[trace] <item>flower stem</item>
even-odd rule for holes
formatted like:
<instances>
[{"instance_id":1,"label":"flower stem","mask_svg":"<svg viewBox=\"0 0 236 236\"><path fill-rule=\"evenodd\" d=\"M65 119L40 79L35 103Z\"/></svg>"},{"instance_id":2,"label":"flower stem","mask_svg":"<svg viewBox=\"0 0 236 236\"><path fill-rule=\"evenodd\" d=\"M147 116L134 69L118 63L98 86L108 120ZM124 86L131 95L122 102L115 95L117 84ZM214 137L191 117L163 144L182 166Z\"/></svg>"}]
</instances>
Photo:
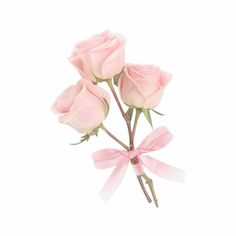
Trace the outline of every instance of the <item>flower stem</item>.
<instances>
[{"instance_id":1,"label":"flower stem","mask_svg":"<svg viewBox=\"0 0 236 236\"><path fill-rule=\"evenodd\" d=\"M137 176L139 183L143 191L143 192L146 197L148 202L151 203L152 201L152 200L149 195L143 183L142 176Z\"/></svg>"},{"instance_id":2,"label":"flower stem","mask_svg":"<svg viewBox=\"0 0 236 236\"><path fill-rule=\"evenodd\" d=\"M102 124L101 123L100 127L104 132L105 130L105 134L106 133L114 140L121 145L124 149L129 150L129 147L120 140L114 135Z\"/></svg>"},{"instance_id":3,"label":"flower stem","mask_svg":"<svg viewBox=\"0 0 236 236\"><path fill-rule=\"evenodd\" d=\"M158 202L154 188L152 179L150 178L144 173L142 176L146 181L146 182L148 185L152 195L154 202L157 208L158 206Z\"/></svg>"},{"instance_id":4,"label":"flower stem","mask_svg":"<svg viewBox=\"0 0 236 236\"><path fill-rule=\"evenodd\" d=\"M133 143L133 141L132 134L130 121L127 116L122 107L120 102L113 85L111 79L110 79L106 81L108 82L107 83L114 97L116 102L123 117L124 118L128 129L129 139L130 150L132 150L134 146Z\"/></svg>"}]
</instances>

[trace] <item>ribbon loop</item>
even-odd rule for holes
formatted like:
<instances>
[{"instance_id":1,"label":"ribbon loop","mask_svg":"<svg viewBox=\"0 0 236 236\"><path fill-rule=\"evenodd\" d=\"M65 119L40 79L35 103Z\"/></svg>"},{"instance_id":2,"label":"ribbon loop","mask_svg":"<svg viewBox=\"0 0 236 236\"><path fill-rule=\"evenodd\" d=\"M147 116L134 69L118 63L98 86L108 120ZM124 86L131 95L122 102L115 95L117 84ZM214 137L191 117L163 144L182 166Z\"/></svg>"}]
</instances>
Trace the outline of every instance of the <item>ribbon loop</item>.
<instances>
[{"instance_id":1,"label":"ribbon loop","mask_svg":"<svg viewBox=\"0 0 236 236\"><path fill-rule=\"evenodd\" d=\"M131 164L137 176L144 174L143 165L155 174L161 177L174 181L180 182L184 181L185 175L184 171L166 164L151 157L146 155L142 155L142 154L160 149L167 145L171 141L172 137L171 133L164 127L159 127L151 132L141 143L138 148L133 150L127 151L112 149L105 149L95 152L92 156L96 168L102 169L116 166L111 175L106 182L100 194L104 200L108 200L110 198L121 182L126 172L129 161L135 157L137 157L138 162L135 164Z\"/></svg>"},{"instance_id":2,"label":"ribbon loop","mask_svg":"<svg viewBox=\"0 0 236 236\"><path fill-rule=\"evenodd\" d=\"M129 160L129 158L126 151L113 149L102 149L92 154L92 157L94 161L95 167L99 169L104 169L109 168L113 166L116 166L122 162L126 160Z\"/></svg>"},{"instance_id":3,"label":"ribbon loop","mask_svg":"<svg viewBox=\"0 0 236 236\"><path fill-rule=\"evenodd\" d=\"M144 153L145 153L158 150L162 148L168 144L171 140L172 139L172 135L168 130L166 127L162 126L152 131L141 143L138 147L138 149L141 154Z\"/></svg>"}]
</instances>

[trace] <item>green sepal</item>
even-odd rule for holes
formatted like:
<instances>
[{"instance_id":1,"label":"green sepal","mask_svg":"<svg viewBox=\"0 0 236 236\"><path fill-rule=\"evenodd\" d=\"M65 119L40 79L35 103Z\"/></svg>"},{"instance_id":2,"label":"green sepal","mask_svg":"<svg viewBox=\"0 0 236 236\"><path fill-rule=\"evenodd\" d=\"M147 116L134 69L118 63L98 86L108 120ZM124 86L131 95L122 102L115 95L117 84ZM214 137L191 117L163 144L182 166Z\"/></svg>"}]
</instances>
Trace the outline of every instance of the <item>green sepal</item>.
<instances>
[{"instance_id":1,"label":"green sepal","mask_svg":"<svg viewBox=\"0 0 236 236\"><path fill-rule=\"evenodd\" d=\"M113 76L113 82L117 87L118 85L118 80L121 74L122 74L125 67L123 67L120 73L117 74ZM112 79L110 78L101 78L97 77L94 73L93 75L96 80L97 81L93 83L95 84L103 82L107 82L105 81Z\"/></svg>"},{"instance_id":2,"label":"green sepal","mask_svg":"<svg viewBox=\"0 0 236 236\"><path fill-rule=\"evenodd\" d=\"M72 143L69 145L77 145L89 140L91 136L98 136L98 134L100 126L99 126L93 130L89 133L85 134L86 135L81 136L80 141L76 143Z\"/></svg>"},{"instance_id":3,"label":"green sepal","mask_svg":"<svg viewBox=\"0 0 236 236\"><path fill-rule=\"evenodd\" d=\"M118 86L118 80L120 76L118 73L117 76L116 74L113 78L113 81L114 85Z\"/></svg>"},{"instance_id":4,"label":"green sepal","mask_svg":"<svg viewBox=\"0 0 236 236\"><path fill-rule=\"evenodd\" d=\"M99 83L107 81L109 78L105 79L97 78L99 77L94 76L96 80L96 83Z\"/></svg>"},{"instance_id":5,"label":"green sepal","mask_svg":"<svg viewBox=\"0 0 236 236\"><path fill-rule=\"evenodd\" d=\"M150 112L150 109L147 109L141 108L142 111L147 120L153 129L153 127L152 120Z\"/></svg>"},{"instance_id":6,"label":"green sepal","mask_svg":"<svg viewBox=\"0 0 236 236\"><path fill-rule=\"evenodd\" d=\"M153 112L161 116L164 116L165 114L159 112L153 109L152 110Z\"/></svg>"},{"instance_id":7,"label":"green sepal","mask_svg":"<svg viewBox=\"0 0 236 236\"><path fill-rule=\"evenodd\" d=\"M130 122L132 120L133 112L134 108L130 107L130 109L129 107L126 113L127 116Z\"/></svg>"},{"instance_id":8,"label":"green sepal","mask_svg":"<svg viewBox=\"0 0 236 236\"><path fill-rule=\"evenodd\" d=\"M106 112L105 110L106 116L107 116L109 112L110 108L108 101L105 99L103 99L103 100L106 105Z\"/></svg>"},{"instance_id":9,"label":"green sepal","mask_svg":"<svg viewBox=\"0 0 236 236\"><path fill-rule=\"evenodd\" d=\"M119 73L114 76L113 77L113 81L114 85L118 86L118 80L121 74L122 74L125 67L123 67L120 73Z\"/></svg>"},{"instance_id":10,"label":"green sepal","mask_svg":"<svg viewBox=\"0 0 236 236\"><path fill-rule=\"evenodd\" d=\"M105 78L105 79L97 77L97 75L96 77L94 73L93 75L96 80L97 81L93 83L95 84L99 83L104 82L110 79L111 78Z\"/></svg>"}]
</instances>

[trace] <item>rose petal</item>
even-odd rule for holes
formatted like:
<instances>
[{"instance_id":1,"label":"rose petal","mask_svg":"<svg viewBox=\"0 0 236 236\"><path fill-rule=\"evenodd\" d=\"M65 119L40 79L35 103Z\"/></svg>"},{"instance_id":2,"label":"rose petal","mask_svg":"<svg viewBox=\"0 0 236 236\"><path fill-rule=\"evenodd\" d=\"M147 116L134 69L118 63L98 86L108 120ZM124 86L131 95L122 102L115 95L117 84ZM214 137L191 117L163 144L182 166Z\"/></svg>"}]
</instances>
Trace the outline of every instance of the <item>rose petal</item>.
<instances>
[{"instance_id":1,"label":"rose petal","mask_svg":"<svg viewBox=\"0 0 236 236\"><path fill-rule=\"evenodd\" d=\"M124 45L123 45L119 47L110 55L108 57L104 62L102 66L101 71L104 79L105 78L111 78L116 74L120 73L122 69L124 66L125 54L124 49Z\"/></svg>"}]
</instances>

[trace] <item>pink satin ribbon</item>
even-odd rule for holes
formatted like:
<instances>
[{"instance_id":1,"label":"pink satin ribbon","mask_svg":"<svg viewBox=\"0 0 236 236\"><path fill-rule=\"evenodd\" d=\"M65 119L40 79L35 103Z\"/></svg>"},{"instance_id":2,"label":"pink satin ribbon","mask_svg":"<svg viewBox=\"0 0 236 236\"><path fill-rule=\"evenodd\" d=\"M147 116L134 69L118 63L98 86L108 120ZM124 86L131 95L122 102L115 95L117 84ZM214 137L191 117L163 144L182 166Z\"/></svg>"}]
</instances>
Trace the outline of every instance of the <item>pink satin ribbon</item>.
<instances>
[{"instance_id":1,"label":"pink satin ribbon","mask_svg":"<svg viewBox=\"0 0 236 236\"><path fill-rule=\"evenodd\" d=\"M159 176L170 180L179 182L183 182L185 178L185 172L182 170L166 164L147 155L142 155L145 153L158 150L164 147L171 141L172 137L171 133L167 129L166 127L159 127L151 132L141 143L137 148L131 151L120 150L114 149L105 149L95 152L92 156L96 168L100 169L104 169L109 168L115 166L115 168L103 187L100 193L101 197L106 201L110 198L116 189L119 185L126 172L130 159L137 157L140 162L137 164L131 164L137 176L144 174L143 165L150 170L150 171Z\"/></svg>"}]
</instances>

